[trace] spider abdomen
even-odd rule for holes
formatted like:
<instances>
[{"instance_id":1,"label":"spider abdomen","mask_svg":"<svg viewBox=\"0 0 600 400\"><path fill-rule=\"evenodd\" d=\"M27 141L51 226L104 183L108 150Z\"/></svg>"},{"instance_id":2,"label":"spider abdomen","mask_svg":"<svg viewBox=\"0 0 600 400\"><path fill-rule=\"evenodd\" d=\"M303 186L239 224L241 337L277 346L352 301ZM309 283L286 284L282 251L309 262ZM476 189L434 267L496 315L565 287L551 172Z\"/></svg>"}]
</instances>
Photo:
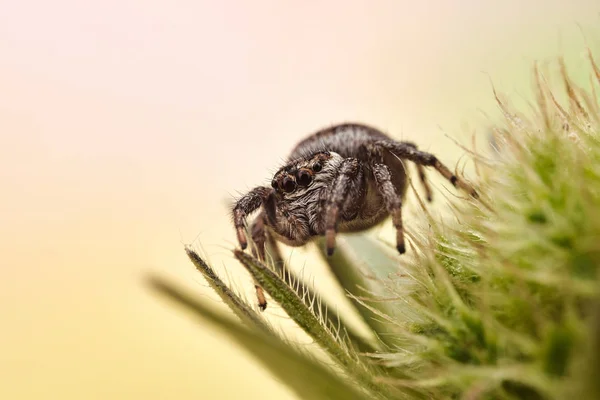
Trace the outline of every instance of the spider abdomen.
<instances>
[{"instance_id":1,"label":"spider abdomen","mask_svg":"<svg viewBox=\"0 0 600 400\"><path fill-rule=\"evenodd\" d=\"M347 123L323 129L311 135L299 143L294 149L290 155L289 160L294 160L316 152L325 150L334 152L345 158L350 157L356 157L359 153L361 147L365 144L379 140L390 139L384 134L366 125Z\"/></svg>"}]
</instances>

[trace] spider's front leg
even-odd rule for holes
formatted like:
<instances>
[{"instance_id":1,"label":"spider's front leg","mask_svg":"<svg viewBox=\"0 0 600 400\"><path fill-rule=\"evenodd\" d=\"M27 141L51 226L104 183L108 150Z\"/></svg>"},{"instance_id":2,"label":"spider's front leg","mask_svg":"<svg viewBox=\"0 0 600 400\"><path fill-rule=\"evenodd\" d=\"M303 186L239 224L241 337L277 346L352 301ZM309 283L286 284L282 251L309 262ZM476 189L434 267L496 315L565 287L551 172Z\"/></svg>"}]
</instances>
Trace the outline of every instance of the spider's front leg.
<instances>
[{"instance_id":1,"label":"spider's front leg","mask_svg":"<svg viewBox=\"0 0 600 400\"><path fill-rule=\"evenodd\" d=\"M263 199L262 206L262 211L251 226L251 233L257 254L259 259L264 262L266 261L265 252L267 242L276 251L276 246L275 241L268 229L269 225L273 227L277 226L277 202L275 197L275 193L272 189Z\"/></svg>"},{"instance_id":2,"label":"spider's front leg","mask_svg":"<svg viewBox=\"0 0 600 400\"><path fill-rule=\"evenodd\" d=\"M334 180L326 199L325 210L325 233L327 254L332 255L334 251L337 227L341 212L345 211L346 205L351 205L359 193L360 184L362 180L362 170L360 161L355 158L346 158L341 163L338 174Z\"/></svg>"},{"instance_id":3,"label":"spider's front leg","mask_svg":"<svg viewBox=\"0 0 600 400\"><path fill-rule=\"evenodd\" d=\"M266 211L265 212L266 205L263 203L263 209L254 221L250 229L252 240L254 244L253 249L253 255L263 262L266 262L266 251L267 245L276 268L278 270L282 268L282 258L277 243L272 234L268 225Z\"/></svg>"},{"instance_id":4,"label":"spider's front leg","mask_svg":"<svg viewBox=\"0 0 600 400\"><path fill-rule=\"evenodd\" d=\"M242 250L246 249L248 243L245 231L247 216L259 208L264 202L267 199L272 195L273 189L266 187L256 187L238 200L232 210L233 221L236 231L238 241Z\"/></svg>"},{"instance_id":5,"label":"spider's front leg","mask_svg":"<svg viewBox=\"0 0 600 400\"><path fill-rule=\"evenodd\" d=\"M242 250L246 249L248 243L245 230L247 216L263 205L263 210L251 228L251 232L254 243L260 259L264 262L265 226L266 219L274 214L275 210L275 206L272 188L262 187L258 187L253 189L237 201L232 211L235 229L236 227L237 238ZM256 282L255 287L259 308L263 311L267 308L267 302L262 287Z\"/></svg>"},{"instance_id":6,"label":"spider's front leg","mask_svg":"<svg viewBox=\"0 0 600 400\"><path fill-rule=\"evenodd\" d=\"M252 241L254 244L253 249L252 247L253 256L264 262L266 258L265 255L265 247L267 239L266 222L265 220L266 216L263 210L257 217L252 224L250 230Z\"/></svg>"}]
</instances>

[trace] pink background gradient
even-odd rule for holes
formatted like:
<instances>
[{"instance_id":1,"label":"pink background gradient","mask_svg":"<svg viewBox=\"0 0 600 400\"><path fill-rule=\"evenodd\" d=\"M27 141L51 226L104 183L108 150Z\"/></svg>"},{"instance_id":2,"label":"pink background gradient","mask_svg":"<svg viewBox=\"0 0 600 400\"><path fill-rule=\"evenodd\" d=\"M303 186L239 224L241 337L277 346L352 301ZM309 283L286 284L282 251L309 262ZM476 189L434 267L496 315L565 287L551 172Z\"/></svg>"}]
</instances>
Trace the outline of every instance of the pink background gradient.
<instances>
[{"instance_id":1,"label":"pink background gradient","mask_svg":"<svg viewBox=\"0 0 600 400\"><path fill-rule=\"evenodd\" d=\"M154 270L181 282L216 307L220 307L183 253L182 244L198 239L215 265L232 264L228 249L235 245L226 205L234 195L266 181L298 139L328 124L348 120L368 122L399 138L410 138L452 165L461 153L443 133L461 136L464 121L475 127L483 126L479 109L495 112L487 72L503 92L516 98L527 95L532 62L564 54L577 65L582 62L583 38L576 24L581 23L592 47L598 48L599 4L595 1L398 1L185 1L165 2L133 0L96 2L23 0L0 4L0 376L0 398L133 399L292 398L286 388L210 326L198 324L179 309L151 295L141 283L144 272ZM252 286L244 275L239 285Z\"/></svg>"}]
</instances>

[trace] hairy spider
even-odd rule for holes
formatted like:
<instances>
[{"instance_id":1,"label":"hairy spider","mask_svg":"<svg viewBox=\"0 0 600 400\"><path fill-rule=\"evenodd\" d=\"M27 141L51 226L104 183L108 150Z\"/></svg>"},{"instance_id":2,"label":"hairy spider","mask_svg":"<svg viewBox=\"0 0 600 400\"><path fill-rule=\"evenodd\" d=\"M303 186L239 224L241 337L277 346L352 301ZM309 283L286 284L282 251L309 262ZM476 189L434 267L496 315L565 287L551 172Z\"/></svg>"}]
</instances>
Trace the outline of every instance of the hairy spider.
<instances>
[{"instance_id":1,"label":"hairy spider","mask_svg":"<svg viewBox=\"0 0 600 400\"><path fill-rule=\"evenodd\" d=\"M291 246L300 246L317 236L325 236L327 252L330 256L334 252L336 232L357 232L373 227L391 215L396 231L397 250L402 254L406 250L401 212L402 202L407 190L407 173L402 160L409 160L416 164L428 201L432 201L432 191L426 179L424 167L433 167L456 187L477 198L478 194L472 187L455 175L432 154L418 150L416 145L410 142L394 140L375 128L363 124L347 123L320 130L303 140L294 148L285 165L276 172L269 187L262 186L254 188L236 202L232 211L238 240L242 249L247 247L245 224L247 216L256 210L262 208L250 230L259 258L265 260L265 242L275 240Z\"/></svg>"}]
</instances>

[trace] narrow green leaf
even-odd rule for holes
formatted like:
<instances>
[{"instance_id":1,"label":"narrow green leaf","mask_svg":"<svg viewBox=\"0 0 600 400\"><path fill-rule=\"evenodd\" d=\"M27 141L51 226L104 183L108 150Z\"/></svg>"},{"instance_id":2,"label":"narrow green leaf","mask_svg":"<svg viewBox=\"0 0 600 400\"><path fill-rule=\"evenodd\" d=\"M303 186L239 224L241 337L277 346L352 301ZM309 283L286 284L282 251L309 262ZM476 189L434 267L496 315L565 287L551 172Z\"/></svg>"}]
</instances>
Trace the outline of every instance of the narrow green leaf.
<instances>
[{"instance_id":1,"label":"narrow green leaf","mask_svg":"<svg viewBox=\"0 0 600 400\"><path fill-rule=\"evenodd\" d=\"M333 327L340 325L340 328L344 330L347 336L355 350L364 353L370 353L380 350L379 343L373 338L369 340L355 333L354 330L344 324L344 319L335 311L334 307L331 307L325 299L321 298L316 301L318 295L291 270L281 256L278 250L271 253L271 262L266 265L273 265L273 269L299 297L307 307L311 309L314 314L327 319L328 326Z\"/></svg>"},{"instance_id":2,"label":"narrow green leaf","mask_svg":"<svg viewBox=\"0 0 600 400\"><path fill-rule=\"evenodd\" d=\"M286 312L297 324L301 327L324 349L345 368L347 372L357 378L361 384L376 393L381 393L389 390L384 386L378 386L373 383L373 375L361 361L356 354L351 354L349 348L342 344L339 338L331 327L327 326L325 321L320 319L305 305L297 294L275 273L255 258L239 250L235 250L234 253L236 257L262 287Z\"/></svg>"},{"instance_id":3,"label":"narrow green leaf","mask_svg":"<svg viewBox=\"0 0 600 400\"><path fill-rule=\"evenodd\" d=\"M270 328L253 309L236 294L218 277L213 268L204 261L195 251L186 246L186 253L199 272L203 275L211 287L220 297L229 308L245 323L252 327L254 327L266 332L272 332Z\"/></svg>"},{"instance_id":4,"label":"narrow green leaf","mask_svg":"<svg viewBox=\"0 0 600 400\"><path fill-rule=\"evenodd\" d=\"M285 384L301 398L323 400L369 399L366 395L352 385L351 381L345 381L331 370L315 360L299 352L277 337L268 335L262 332L251 330L215 313L192 296L162 278L150 276L148 280L151 287L159 293L168 297L189 309L197 316L212 323L227 335L232 338L251 354L277 377L279 381Z\"/></svg>"},{"instance_id":5,"label":"narrow green leaf","mask_svg":"<svg viewBox=\"0 0 600 400\"><path fill-rule=\"evenodd\" d=\"M327 325L333 327L339 324L344 330L350 342L356 351L363 353L375 352L380 350L379 342L377 342L375 337L370 341L357 334L350 328L343 324L343 318L330 306L326 300L322 299L318 301L310 301L310 299L315 299L318 295L307 285L302 283L294 288L288 280L288 285L293 289L302 300L306 306L310 308L315 315L320 316L327 319ZM286 270L285 274L289 276L293 272ZM296 275L292 279L299 279ZM328 312L322 312L325 308Z\"/></svg>"}]
</instances>

